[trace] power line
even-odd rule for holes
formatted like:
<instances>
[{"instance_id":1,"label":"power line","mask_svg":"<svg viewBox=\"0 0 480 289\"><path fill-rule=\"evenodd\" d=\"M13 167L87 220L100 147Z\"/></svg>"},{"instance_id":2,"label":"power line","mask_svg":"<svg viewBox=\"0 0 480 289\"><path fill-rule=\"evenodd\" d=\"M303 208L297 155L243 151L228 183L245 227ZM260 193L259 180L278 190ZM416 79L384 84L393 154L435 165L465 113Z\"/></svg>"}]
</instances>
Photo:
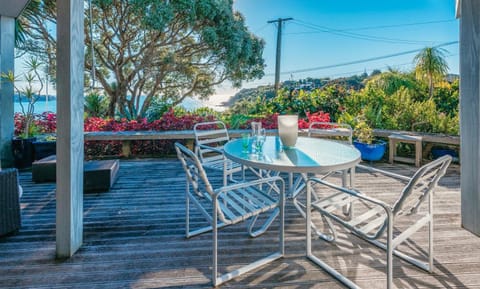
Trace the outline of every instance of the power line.
<instances>
[{"instance_id":1,"label":"power line","mask_svg":"<svg viewBox=\"0 0 480 289\"><path fill-rule=\"evenodd\" d=\"M255 34L256 34L262 31L268 26L269 26L269 23L264 24L262 27L261 27L255 30L254 33Z\"/></svg>"},{"instance_id":2,"label":"power line","mask_svg":"<svg viewBox=\"0 0 480 289\"><path fill-rule=\"evenodd\" d=\"M431 24L445 23L450 22L454 22L458 20L456 19L450 19L446 20L441 20L433 21L421 22L407 23L399 24L387 25L371 26L355 28L343 29L345 31L352 31L369 30L382 29L389 28L393 28L411 26L415 26Z\"/></svg>"},{"instance_id":3,"label":"power line","mask_svg":"<svg viewBox=\"0 0 480 289\"><path fill-rule=\"evenodd\" d=\"M306 22L298 20L293 22L298 25L318 31L324 33L328 33L340 36L345 37L364 40L371 41L401 44L422 44L433 43L430 41L422 41L399 39L391 38L375 36L368 35L349 32L342 30L330 28L331 27L322 26Z\"/></svg>"},{"instance_id":4,"label":"power line","mask_svg":"<svg viewBox=\"0 0 480 289\"><path fill-rule=\"evenodd\" d=\"M375 57L359 60L329 65L316 67L301 69L293 70L282 72L279 74L284 74L299 73L312 71L325 69L330 68L345 66L362 63L394 57L413 53L421 51L423 48L422 49L418 49L401 52ZM435 47L440 47L452 45L458 43L458 41L450 41L452 42L448 42L434 46ZM267 74L264 75L266 76L270 76L274 74L269 73Z\"/></svg>"},{"instance_id":5,"label":"power line","mask_svg":"<svg viewBox=\"0 0 480 289\"><path fill-rule=\"evenodd\" d=\"M398 63L390 65L380 66L382 67L377 67L371 68L373 67L367 67L362 70L351 71L347 72L338 73L330 74L327 76L319 76L322 77L331 77L329 78L336 77L346 75L353 75L364 72L364 71L368 70L372 71L374 70L378 70L387 69L391 67L396 67L401 66L412 65L412 64L411 60L410 62ZM446 58L447 58L460 55L458 53L454 53L446 56Z\"/></svg>"},{"instance_id":6,"label":"power line","mask_svg":"<svg viewBox=\"0 0 480 289\"><path fill-rule=\"evenodd\" d=\"M386 25L370 26L354 28L336 29L336 30L341 32L356 31L369 30L384 29L401 27L414 26L433 24L444 23L453 22L458 21L455 19L450 19L446 20L440 20L432 21L420 22L406 23L398 24ZM284 34L305 34L316 33L320 33L323 31L305 31L307 32L287 33Z\"/></svg>"}]
</instances>

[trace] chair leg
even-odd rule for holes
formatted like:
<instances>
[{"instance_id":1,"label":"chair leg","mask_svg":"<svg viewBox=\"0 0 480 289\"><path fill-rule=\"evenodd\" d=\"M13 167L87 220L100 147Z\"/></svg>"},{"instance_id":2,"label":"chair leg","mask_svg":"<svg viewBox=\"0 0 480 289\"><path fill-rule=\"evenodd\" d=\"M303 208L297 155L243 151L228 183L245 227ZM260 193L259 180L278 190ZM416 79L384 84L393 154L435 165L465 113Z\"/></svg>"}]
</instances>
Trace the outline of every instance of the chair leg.
<instances>
[{"instance_id":1,"label":"chair leg","mask_svg":"<svg viewBox=\"0 0 480 289\"><path fill-rule=\"evenodd\" d=\"M281 256L285 256L285 248L284 244L285 236L284 238L285 222L285 196L284 194L280 194L280 200L279 219L280 224L279 231L279 243L280 241L279 247ZM283 190L284 192L284 187Z\"/></svg>"},{"instance_id":2,"label":"chair leg","mask_svg":"<svg viewBox=\"0 0 480 289\"><path fill-rule=\"evenodd\" d=\"M273 210L271 214L268 218L263 224L260 228L254 231L254 227L258 218L258 215L251 218L249 223L248 223L247 227L249 235L253 238L257 237L264 233L270 226L273 222L275 218L279 215L279 211L278 208L274 210Z\"/></svg>"},{"instance_id":3,"label":"chair leg","mask_svg":"<svg viewBox=\"0 0 480 289\"><path fill-rule=\"evenodd\" d=\"M214 232L213 266L212 270L213 278L213 285L216 287L236 277L244 274L274 261L284 256L284 209L283 206L280 210L280 216L279 220L280 224L279 233L279 250L252 263L243 266L233 271L224 274L220 276L217 276L218 274L217 252L218 248L217 239L218 241L218 228L214 228L213 232Z\"/></svg>"},{"instance_id":4,"label":"chair leg","mask_svg":"<svg viewBox=\"0 0 480 289\"><path fill-rule=\"evenodd\" d=\"M217 242L218 238L218 229L214 222L213 229L213 269L212 267L213 273L213 284L215 287L220 285L236 277L251 271L265 265L278 259L284 256L284 221L285 199L282 193L280 196L280 202L278 210L280 227L279 225L279 250L252 263L243 266L233 271L229 272L217 277L218 271L217 254L218 246ZM216 210L213 210L215 214L212 221L217 222ZM214 207L216 204L214 202Z\"/></svg>"},{"instance_id":5,"label":"chair leg","mask_svg":"<svg viewBox=\"0 0 480 289\"><path fill-rule=\"evenodd\" d=\"M357 289L361 288L347 278L342 275L337 271L314 255L313 255L311 247L312 231L311 233L312 228L311 223L311 185L307 183L307 189L306 212L306 254L308 259L309 259L332 276L350 288Z\"/></svg>"},{"instance_id":6,"label":"chair leg","mask_svg":"<svg viewBox=\"0 0 480 289\"><path fill-rule=\"evenodd\" d=\"M186 185L185 200L186 219L185 222L186 222L185 229L186 238L189 238L190 236L190 226L189 222L190 218L190 209L189 190L189 183L188 181Z\"/></svg>"},{"instance_id":7,"label":"chair leg","mask_svg":"<svg viewBox=\"0 0 480 289\"><path fill-rule=\"evenodd\" d=\"M213 208L212 225L212 232L213 230L212 239L212 262L213 260L212 269L212 278L213 284L215 287L220 284L218 278L217 279L218 265L218 260L217 256L218 248L218 242L217 215L217 211L216 209L217 203L216 199L213 203L214 209Z\"/></svg>"},{"instance_id":8,"label":"chair leg","mask_svg":"<svg viewBox=\"0 0 480 289\"><path fill-rule=\"evenodd\" d=\"M428 270L431 274L433 271L433 237L434 233L433 228L433 217L432 219L428 225L429 236L428 238L429 242L428 261L429 266L428 267L429 270Z\"/></svg>"},{"instance_id":9,"label":"chair leg","mask_svg":"<svg viewBox=\"0 0 480 289\"><path fill-rule=\"evenodd\" d=\"M387 239L387 289L392 289L393 283L393 246L392 242L393 234L393 225L391 220L392 219L388 220Z\"/></svg>"},{"instance_id":10,"label":"chair leg","mask_svg":"<svg viewBox=\"0 0 480 289\"><path fill-rule=\"evenodd\" d=\"M229 177L227 173L226 163L225 165L224 163L223 176L223 186L226 186L228 182L228 177Z\"/></svg>"},{"instance_id":11,"label":"chair leg","mask_svg":"<svg viewBox=\"0 0 480 289\"><path fill-rule=\"evenodd\" d=\"M428 260L429 268L428 266L428 270L431 274L433 271L433 245L434 247L433 240L434 235L433 218L433 196L429 193L428 199L430 220L428 223L428 234L429 234L428 238L429 242Z\"/></svg>"}]
</instances>

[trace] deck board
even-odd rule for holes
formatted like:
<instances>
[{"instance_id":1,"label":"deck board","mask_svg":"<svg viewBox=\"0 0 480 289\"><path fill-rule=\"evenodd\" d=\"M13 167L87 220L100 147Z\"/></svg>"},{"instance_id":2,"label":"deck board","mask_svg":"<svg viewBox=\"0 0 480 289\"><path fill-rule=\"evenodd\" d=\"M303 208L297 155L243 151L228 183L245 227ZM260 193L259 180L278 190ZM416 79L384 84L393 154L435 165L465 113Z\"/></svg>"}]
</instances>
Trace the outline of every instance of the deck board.
<instances>
[{"instance_id":1,"label":"deck board","mask_svg":"<svg viewBox=\"0 0 480 289\"><path fill-rule=\"evenodd\" d=\"M205 234L189 239L184 238L184 178L178 162L173 159L121 161L118 180L109 192L84 195L84 244L72 258L65 260L55 260L55 184L35 184L31 182L31 172L21 172L21 183L24 189L22 200L22 228L16 235L0 238L0 288L211 288L210 281L211 234ZM460 227L460 206L459 165L452 165L447 175L441 181L435 197L435 270L433 274L428 274L394 258L394 283L399 288L480 288L480 239ZM305 258L305 222L289 202L286 209L286 256L257 270L226 283L221 288L344 288L339 283ZM340 231L338 245L331 245L315 239L313 248L317 255L366 288L385 288L385 256L383 252L348 234ZM276 223L265 235L252 240L246 236L245 225L236 225L223 229L219 236L220 270L230 269L275 250L278 227ZM391 199L393 191L402 185L387 179L359 171L356 178L357 188L379 198ZM406 251L421 252L427 242L426 235L420 233L404 246ZM415 168L405 165L380 164L381 167L400 173L412 175ZM200 225L204 222L199 214L195 214L193 224ZM211 175L217 185L222 181L218 175Z\"/></svg>"}]
</instances>

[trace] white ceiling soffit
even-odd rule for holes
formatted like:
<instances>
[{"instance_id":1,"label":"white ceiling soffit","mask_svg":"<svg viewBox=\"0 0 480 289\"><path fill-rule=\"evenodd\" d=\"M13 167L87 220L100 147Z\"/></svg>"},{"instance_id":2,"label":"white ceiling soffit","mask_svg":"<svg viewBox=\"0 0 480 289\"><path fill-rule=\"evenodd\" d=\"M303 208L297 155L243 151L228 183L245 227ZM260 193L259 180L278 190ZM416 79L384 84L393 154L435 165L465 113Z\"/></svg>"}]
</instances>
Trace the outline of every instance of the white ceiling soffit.
<instances>
[{"instance_id":1,"label":"white ceiling soffit","mask_svg":"<svg viewBox=\"0 0 480 289\"><path fill-rule=\"evenodd\" d=\"M456 10L456 18L460 18L461 16L461 0L456 0L456 8L455 6Z\"/></svg>"},{"instance_id":2,"label":"white ceiling soffit","mask_svg":"<svg viewBox=\"0 0 480 289\"><path fill-rule=\"evenodd\" d=\"M31 0L0 0L0 16L5 16L14 18L18 17L25 7L30 1Z\"/></svg>"}]
</instances>

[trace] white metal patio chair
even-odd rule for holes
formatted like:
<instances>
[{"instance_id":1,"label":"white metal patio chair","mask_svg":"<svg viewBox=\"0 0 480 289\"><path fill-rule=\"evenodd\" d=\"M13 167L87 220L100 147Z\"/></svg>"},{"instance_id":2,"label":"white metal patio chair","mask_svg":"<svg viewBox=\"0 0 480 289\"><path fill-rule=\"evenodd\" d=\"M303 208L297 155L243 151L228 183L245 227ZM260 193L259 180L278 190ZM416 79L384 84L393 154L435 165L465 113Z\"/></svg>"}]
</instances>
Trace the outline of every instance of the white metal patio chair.
<instances>
[{"instance_id":1,"label":"white metal patio chair","mask_svg":"<svg viewBox=\"0 0 480 289\"><path fill-rule=\"evenodd\" d=\"M310 137L319 137L334 138L335 141L352 145L353 131L352 127L350 125L342 123L326 122L313 122L309 124L308 135ZM342 186L346 188L347 184L348 172L342 170ZM353 175L350 170L350 179L349 186L352 187L353 185ZM337 172L331 172L325 175L321 178L324 179ZM347 205L345 213L347 213L348 207Z\"/></svg>"},{"instance_id":2,"label":"white metal patio chair","mask_svg":"<svg viewBox=\"0 0 480 289\"><path fill-rule=\"evenodd\" d=\"M333 140L352 145L353 131L351 125L331 122L313 122L309 124L308 133L308 137L335 138ZM307 175L301 175L296 178L294 184L295 190L297 193L293 195L293 203L299 212L305 217L305 204L299 201L298 197L299 197L301 192L303 192L306 186ZM348 172L342 171L342 183L345 188L347 185ZM337 172L333 171L322 176L321 179L325 179ZM345 214L350 214L349 208L348 204L345 208ZM354 179L350 178L350 187L352 184ZM325 236L319 232L317 232L319 236ZM312 196L316 199L316 194ZM351 171L349 176L352 176Z\"/></svg>"},{"instance_id":3,"label":"white metal patio chair","mask_svg":"<svg viewBox=\"0 0 480 289\"><path fill-rule=\"evenodd\" d=\"M421 167L411 178L386 172L386 176L395 177L407 183L394 203L388 204L355 190L346 189L317 178L311 178L307 183L307 223L311 222L312 210L315 210L330 220L334 221L356 235L387 252L387 284L386 288L391 289L393 279L392 254L428 272L433 272L433 193L440 179L445 173L450 163L452 158L447 155ZM398 246L425 225L428 225L428 264L397 250ZM312 253L311 226L306 226L307 242L307 257L341 282L351 288L359 288L357 285L321 260ZM367 209L350 219L343 214L342 206L353 201L355 205L362 206ZM395 236L393 230L395 223L407 216L417 217L415 222ZM312 202L313 185L319 185L318 189L336 192L326 197ZM417 210L426 199L428 203L428 208L426 212ZM331 236L330 241L335 241L337 235L334 228L330 223ZM386 231L386 243L379 241Z\"/></svg>"},{"instance_id":4,"label":"white metal patio chair","mask_svg":"<svg viewBox=\"0 0 480 289\"><path fill-rule=\"evenodd\" d=\"M223 186L227 185L229 179L234 182L233 175L235 173L242 173L242 180L245 178L243 166L239 164L226 159L223 153L223 145L230 140L230 138L225 123L218 121L214 121L210 122L205 122L194 124L195 146L195 151L201 163L205 168L223 172Z\"/></svg>"},{"instance_id":5,"label":"white metal patio chair","mask_svg":"<svg viewBox=\"0 0 480 289\"><path fill-rule=\"evenodd\" d=\"M213 230L213 251L212 282L215 287L233 278L280 258L284 255L284 181L279 177L271 177L248 182L238 183L216 189L212 187L204 170L197 156L183 145L176 143L175 147L183 168L186 174L186 238ZM246 221L250 235L255 237L264 233L279 214L279 247L277 251L252 263L245 265L234 271L218 276L217 249L218 230L223 227ZM210 225L193 231L190 230L190 203L192 203L199 209ZM260 214L266 214L263 225L255 231L253 227Z\"/></svg>"}]
</instances>

